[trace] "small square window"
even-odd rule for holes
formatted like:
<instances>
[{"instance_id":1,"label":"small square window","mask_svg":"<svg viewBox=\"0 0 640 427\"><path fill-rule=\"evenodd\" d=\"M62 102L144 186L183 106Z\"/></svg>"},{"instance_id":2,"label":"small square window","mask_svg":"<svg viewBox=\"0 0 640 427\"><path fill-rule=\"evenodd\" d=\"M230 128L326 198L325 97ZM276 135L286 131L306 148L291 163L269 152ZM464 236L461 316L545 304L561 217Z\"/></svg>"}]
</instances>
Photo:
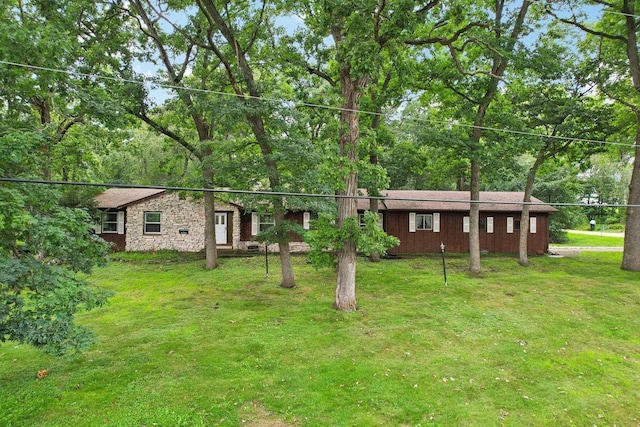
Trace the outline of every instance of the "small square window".
<instances>
[{"instance_id":1,"label":"small square window","mask_svg":"<svg viewBox=\"0 0 640 427\"><path fill-rule=\"evenodd\" d=\"M117 213L113 212L105 212L107 213L102 213L101 217L101 221L102 233L117 233Z\"/></svg>"},{"instance_id":2,"label":"small square window","mask_svg":"<svg viewBox=\"0 0 640 427\"><path fill-rule=\"evenodd\" d=\"M262 232L269 228L270 227L275 226L275 219L273 215L271 214L263 214L259 216L259 231Z\"/></svg>"},{"instance_id":3,"label":"small square window","mask_svg":"<svg viewBox=\"0 0 640 427\"><path fill-rule=\"evenodd\" d=\"M144 234L157 234L161 232L161 212L144 212Z\"/></svg>"},{"instance_id":4,"label":"small square window","mask_svg":"<svg viewBox=\"0 0 640 427\"><path fill-rule=\"evenodd\" d=\"M431 214L416 214L416 229L419 230L432 230L433 228L433 215Z\"/></svg>"}]
</instances>

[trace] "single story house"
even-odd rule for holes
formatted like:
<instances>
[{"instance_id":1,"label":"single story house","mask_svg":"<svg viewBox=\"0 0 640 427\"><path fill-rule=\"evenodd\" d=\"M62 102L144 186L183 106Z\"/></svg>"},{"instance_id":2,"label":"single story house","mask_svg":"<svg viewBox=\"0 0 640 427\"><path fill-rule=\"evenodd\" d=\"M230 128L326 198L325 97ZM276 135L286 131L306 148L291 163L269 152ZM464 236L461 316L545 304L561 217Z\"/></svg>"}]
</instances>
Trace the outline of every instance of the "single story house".
<instances>
[{"instance_id":1,"label":"single story house","mask_svg":"<svg viewBox=\"0 0 640 427\"><path fill-rule=\"evenodd\" d=\"M202 198L184 197L180 193L150 188L112 188L94 198L101 212L100 223L96 227L96 233L115 245L116 250L139 251L151 251L164 249L194 252L204 250L204 203ZM387 233L399 238L400 244L388 251L393 254L440 253L440 244L444 243L447 252L464 253L469 251L469 192L452 191L404 190L384 190L379 205L380 224ZM518 252L523 192L482 192L480 198L480 250L489 252L512 253ZM215 216L216 240L219 248L244 251L263 246L254 239L260 231L274 224L273 216L245 210L241 204L217 201ZM557 210L551 206L532 197L528 245L529 253L546 253L549 242L549 215ZM287 218L309 230L313 212L288 212ZM299 235L292 235L291 252L306 251L308 247ZM359 213L369 209L369 200L362 198L357 201ZM277 251L277 245L271 245L270 250Z\"/></svg>"},{"instance_id":2,"label":"single story house","mask_svg":"<svg viewBox=\"0 0 640 427\"><path fill-rule=\"evenodd\" d=\"M95 197L96 204L100 212L100 223L95 226L96 232L105 240L114 244L114 250L139 251L174 250L189 252L197 252L204 249L204 230L205 226L204 201L202 197L183 196L181 193L151 188L111 188ZM273 215L260 215L255 212L246 212L241 204L216 200L215 221L216 243L222 249L246 250L261 245L254 240L259 231L274 224ZM292 212L287 214L287 219L298 222L308 229L311 216L310 212ZM300 236L295 236L290 248L295 252L308 249ZM270 250L278 249L276 245L271 245Z\"/></svg>"},{"instance_id":3,"label":"single story house","mask_svg":"<svg viewBox=\"0 0 640 427\"><path fill-rule=\"evenodd\" d=\"M399 190L381 191L383 199L379 203L379 212L384 231L399 238L400 244L388 251L393 254L440 253L440 244L444 243L446 252L463 253L469 252L469 231L470 193L461 191ZM519 249L520 221L524 192L480 192L480 250L501 253L517 253ZM532 196L530 211L530 223L528 241L528 253L547 253L549 242L549 217L556 209ZM369 199L358 199L358 211L363 212L369 208Z\"/></svg>"}]
</instances>

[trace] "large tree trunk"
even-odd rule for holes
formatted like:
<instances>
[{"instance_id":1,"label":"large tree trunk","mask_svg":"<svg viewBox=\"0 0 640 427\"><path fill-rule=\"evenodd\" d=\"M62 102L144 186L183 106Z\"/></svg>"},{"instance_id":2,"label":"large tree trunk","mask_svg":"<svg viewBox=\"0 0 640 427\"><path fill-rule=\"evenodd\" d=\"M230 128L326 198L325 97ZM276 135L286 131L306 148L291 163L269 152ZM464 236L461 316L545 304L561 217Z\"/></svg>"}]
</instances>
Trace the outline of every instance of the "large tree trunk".
<instances>
[{"instance_id":1,"label":"large tree trunk","mask_svg":"<svg viewBox=\"0 0 640 427\"><path fill-rule=\"evenodd\" d=\"M344 176L344 190L336 193L341 196L337 199L338 209L337 226L342 227L353 218L357 222L357 205L356 200L358 183L356 170L358 159L357 147L359 136L359 120L357 111L359 111L359 100L362 94L362 90L367 82L366 78L352 78L349 66L343 65L340 70L340 75L342 94L344 101L343 109L341 113L341 127L339 145L341 158L345 160L344 164L347 169ZM334 308L343 311L354 311L357 307L355 293L356 259L357 251L355 236L349 234L337 254L338 265L336 294Z\"/></svg>"},{"instance_id":2,"label":"large tree trunk","mask_svg":"<svg viewBox=\"0 0 640 427\"><path fill-rule=\"evenodd\" d=\"M282 236L278 235L279 255L281 266L281 272L282 278L280 286L284 288L293 288L296 286L291 257L289 240L289 236ZM280 226L285 220L285 212L284 207L276 206L274 212L274 217L276 229L280 233L283 228Z\"/></svg>"},{"instance_id":3,"label":"large tree trunk","mask_svg":"<svg viewBox=\"0 0 640 427\"><path fill-rule=\"evenodd\" d=\"M245 115L263 155L263 159L268 170L270 187L274 191L278 191L280 186L280 179L276 162L273 157L271 146L268 140L268 135L264 125L263 117L255 112L260 110L254 101L263 98L255 80L253 70L249 63L250 55L247 55L247 51L241 47L241 42L236 36L234 28L228 25L215 2L207 0L199 2L200 9L222 34L232 49L232 61L222 54L222 49L214 49L215 53L225 66L228 78L238 96L242 98L246 96L239 81L245 83L250 96ZM287 288L295 288L294 274L290 254L290 246L286 236L279 236L279 255L281 263L282 280L281 286ZM274 212L275 226L279 231L284 220L285 206L275 203ZM236 62L241 71L240 75L235 75L230 65L231 62Z\"/></svg>"},{"instance_id":4,"label":"large tree trunk","mask_svg":"<svg viewBox=\"0 0 640 427\"><path fill-rule=\"evenodd\" d=\"M623 270L636 271L640 271L640 206L640 162L640 112L636 107L635 114L636 112L637 127L635 141L636 146L634 164L629 190L628 204L632 205L627 208L623 259L621 267ZM638 53L636 31L636 19L634 9L634 2L630 0L623 1L623 12L625 13L627 49L627 55L629 60L630 70L633 85L636 90L640 92L640 62Z\"/></svg>"},{"instance_id":5,"label":"large tree trunk","mask_svg":"<svg viewBox=\"0 0 640 427\"><path fill-rule=\"evenodd\" d=\"M477 274L481 272L480 257L479 206L480 166L479 164L481 148L480 144L482 129L488 108L498 91L498 85L504 74L508 64L508 58L495 52L491 73L484 96L478 104L472 135L473 143L471 161L471 194L469 243L470 247L470 264L469 269L472 274ZM532 2L528 0L523 0L511 33L504 51L510 53L514 50L515 44L521 33L528 8ZM502 36L501 31L503 14L505 5L503 1L495 1L495 15L494 30L496 39L500 40Z\"/></svg>"},{"instance_id":6,"label":"large tree trunk","mask_svg":"<svg viewBox=\"0 0 640 427\"><path fill-rule=\"evenodd\" d=\"M356 260L357 254L355 238L350 235L337 253L337 284L334 308L341 311L351 311L356 310L357 306L355 292ZM337 223L338 227L342 227L347 219L357 217L357 208L356 199L348 196L357 196L357 176L355 172L350 172L345 181L346 187L346 191L342 192L338 192L338 195L347 196L338 198L338 219Z\"/></svg>"},{"instance_id":7,"label":"large tree trunk","mask_svg":"<svg viewBox=\"0 0 640 427\"><path fill-rule=\"evenodd\" d=\"M631 271L640 271L640 206L640 176L640 112L637 116L638 126L635 141L636 146L635 153L635 158L629 190L628 204L630 205L627 209L625 230L624 251L621 269Z\"/></svg>"},{"instance_id":8,"label":"large tree trunk","mask_svg":"<svg viewBox=\"0 0 640 427\"><path fill-rule=\"evenodd\" d=\"M479 220L479 216L480 206L478 202L480 199L479 195L480 169L478 161L472 158L471 165L470 211L469 220L469 244L470 258L469 271L473 274L478 274L481 272L480 249Z\"/></svg>"},{"instance_id":9,"label":"large tree trunk","mask_svg":"<svg viewBox=\"0 0 640 427\"><path fill-rule=\"evenodd\" d=\"M481 271L480 248L480 232L479 228L480 206L480 168L479 159L481 148L480 143L483 123L488 108L497 88L497 81L495 84L491 84L484 97L484 102L479 105L477 111L471 138L473 145L471 150L470 175L470 202L469 225L469 251L470 255L469 270L471 274L478 275Z\"/></svg>"},{"instance_id":10,"label":"large tree trunk","mask_svg":"<svg viewBox=\"0 0 640 427\"><path fill-rule=\"evenodd\" d=\"M149 117L146 113L146 107L128 109L128 112L142 120L157 131L162 133L181 145L200 160L202 169L203 188L214 188L214 171L209 163L212 150L205 145L211 142L213 134L213 125L209 123L207 119L208 113L200 110L196 107L189 91L185 90L177 90L178 97L189 112L195 125L201 147L194 146L186 139L168 127L163 125ZM159 58L174 85L183 86L182 80L184 73L180 67L176 67L163 38L157 27L158 20L149 15L141 1L132 1L131 4L136 13L135 18L141 20L145 28L143 32L156 46ZM215 231L215 202L214 193L206 191L203 196L205 208L205 253L206 257L205 268L210 270L218 267L218 261ZM187 53L184 57L183 69L190 63L191 56ZM207 86L203 82L203 88Z\"/></svg>"},{"instance_id":11,"label":"large tree trunk","mask_svg":"<svg viewBox=\"0 0 640 427\"><path fill-rule=\"evenodd\" d=\"M216 238L215 231L215 196L213 192L205 191L203 196L205 208L205 258L205 269L210 270L218 267L218 259ZM213 170L209 167L203 165L203 179L205 184L204 188L213 188Z\"/></svg>"},{"instance_id":12,"label":"large tree trunk","mask_svg":"<svg viewBox=\"0 0 640 427\"><path fill-rule=\"evenodd\" d=\"M536 160L529 171L524 191L522 212L521 217L521 223L519 243L519 264L522 266L529 266L528 253L528 237L530 225L529 219L530 217L530 204L536 174L543 162L545 157L545 148L543 147L539 152Z\"/></svg>"},{"instance_id":13,"label":"large tree trunk","mask_svg":"<svg viewBox=\"0 0 640 427\"><path fill-rule=\"evenodd\" d=\"M280 285L281 287L290 289L296 287L295 279L292 266L291 259L290 247L289 242L279 242L279 253L281 264L285 264L288 266L285 268L281 268L282 279Z\"/></svg>"},{"instance_id":14,"label":"large tree trunk","mask_svg":"<svg viewBox=\"0 0 640 427\"><path fill-rule=\"evenodd\" d=\"M273 158L273 154L267 136L263 121L261 117L248 115L248 120L252 128L255 137L262 151L263 159L268 170L270 187L274 191L280 190L280 178L276 162ZM279 256L280 260L282 280L280 286L284 288L293 288L296 286L290 252L290 239L289 235L282 235L278 234ZM274 217L275 226L279 234L284 229L283 224L286 220L285 218L286 208L282 200L273 201Z\"/></svg>"},{"instance_id":15,"label":"large tree trunk","mask_svg":"<svg viewBox=\"0 0 640 427\"><path fill-rule=\"evenodd\" d=\"M281 270L282 280L280 286L284 288L293 288L296 286L290 252L290 241L284 241L279 243L279 254L281 266Z\"/></svg>"}]
</instances>

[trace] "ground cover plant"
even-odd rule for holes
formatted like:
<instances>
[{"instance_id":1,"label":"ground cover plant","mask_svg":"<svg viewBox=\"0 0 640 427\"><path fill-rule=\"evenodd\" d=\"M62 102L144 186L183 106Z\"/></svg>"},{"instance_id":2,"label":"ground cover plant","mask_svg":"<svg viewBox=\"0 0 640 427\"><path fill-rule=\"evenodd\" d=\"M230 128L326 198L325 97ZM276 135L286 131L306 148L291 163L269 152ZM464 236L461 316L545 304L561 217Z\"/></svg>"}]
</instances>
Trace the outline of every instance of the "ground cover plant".
<instances>
[{"instance_id":1,"label":"ground cover plant","mask_svg":"<svg viewBox=\"0 0 640 427\"><path fill-rule=\"evenodd\" d=\"M279 275L265 277L264 257L224 258L219 270L204 271L202 259L167 253L158 255L126 255L95 272L89 279L115 292L109 305L81 316L79 322L94 329L100 342L81 356L55 358L26 346L8 343L0 347L0 425L13 426L139 426L248 425L252 426L401 425L638 425L640 393L640 294L638 274L619 270L621 253L587 253L571 258L535 257L530 268L517 267L517 258L490 256L483 259L483 273L474 279L467 274L468 257L455 255L447 259L448 286L444 287L440 257L387 260L377 264L358 259L358 312L344 313L331 309L336 276L332 270L313 270L302 257L293 259L299 286L291 291L278 287ZM277 259L270 259L270 271L277 271ZM35 376L42 369L49 370L41 380Z\"/></svg>"}]
</instances>

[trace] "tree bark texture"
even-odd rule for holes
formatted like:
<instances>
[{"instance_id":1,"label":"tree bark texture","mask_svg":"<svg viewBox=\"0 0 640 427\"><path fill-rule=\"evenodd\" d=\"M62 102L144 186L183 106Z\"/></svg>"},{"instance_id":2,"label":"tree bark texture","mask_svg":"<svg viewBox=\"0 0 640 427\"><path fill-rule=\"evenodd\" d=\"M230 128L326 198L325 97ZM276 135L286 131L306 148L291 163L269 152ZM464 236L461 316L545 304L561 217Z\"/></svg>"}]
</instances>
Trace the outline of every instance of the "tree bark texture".
<instances>
[{"instance_id":1,"label":"tree bark texture","mask_svg":"<svg viewBox=\"0 0 640 427\"><path fill-rule=\"evenodd\" d=\"M205 269L209 270L217 268L219 264L218 262L217 245L215 231L215 196L213 192L205 191L203 197L205 209ZM213 170L208 167L203 167L203 172L202 172L205 184L205 188L211 188L213 181Z\"/></svg>"},{"instance_id":2,"label":"tree bark texture","mask_svg":"<svg viewBox=\"0 0 640 427\"><path fill-rule=\"evenodd\" d=\"M521 219L521 223L519 243L519 264L522 266L529 266L528 251L528 237L530 226L529 217L530 219L530 205L536 173L544 161L545 157L545 148L542 148L539 152L535 162L530 169L528 174L524 192Z\"/></svg>"},{"instance_id":3,"label":"tree bark texture","mask_svg":"<svg viewBox=\"0 0 640 427\"><path fill-rule=\"evenodd\" d=\"M625 235L623 258L621 269L631 271L640 271L640 206L640 162L640 107L636 107L635 112L637 125L635 141L635 156L631 180L629 187L628 207L626 216ZM627 53L633 85L636 91L640 91L640 62L638 53L636 31L636 19L634 9L635 3L630 0L625 0L623 4L623 10L625 17L627 37Z\"/></svg>"},{"instance_id":4,"label":"tree bark texture","mask_svg":"<svg viewBox=\"0 0 640 427\"><path fill-rule=\"evenodd\" d=\"M337 282L334 308L341 311L352 311L357 309L355 290L356 262L356 244L354 236L349 236L337 253ZM346 219L357 217L357 208L356 199L348 196L357 196L357 176L355 172L350 172L345 180L346 187L346 191L337 193L345 197L338 198L338 227L342 227Z\"/></svg>"},{"instance_id":5,"label":"tree bark texture","mask_svg":"<svg viewBox=\"0 0 640 427\"><path fill-rule=\"evenodd\" d=\"M470 264L469 269L472 274L477 274L481 273L480 252L479 211L480 211L479 200L480 173L479 154L482 149L480 145L482 129L488 109L498 90L498 86L506 70L508 63L507 57L495 52L491 72L483 98L479 101L472 133L471 181L469 235L470 255ZM523 29L525 17L531 2L530 0L523 0L511 33L508 37L505 49L507 53L513 52L516 43ZM496 40L500 40L502 36L502 18L505 6L503 1L497 2L495 4L495 15L494 31Z\"/></svg>"},{"instance_id":6,"label":"tree bark texture","mask_svg":"<svg viewBox=\"0 0 640 427\"><path fill-rule=\"evenodd\" d=\"M480 199L479 194L480 168L478 160L472 158L471 163L470 214L469 217L469 242L470 258L469 271L473 274L478 274L481 272L480 249L479 222L479 216L480 206L478 202Z\"/></svg>"},{"instance_id":7,"label":"tree bark texture","mask_svg":"<svg viewBox=\"0 0 640 427\"><path fill-rule=\"evenodd\" d=\"M291 258L290 245L287 236L279 236L278 246L279 244L279 257L281 265L281 273L282 277L280 286L284 288L294 288L296 285ZM274 212L274 218L277 229L278 229L280 233L281 228L277 226L285 221L285 209L282 207L277 207Z\"/></svg>"},{"instance_id":8,"label":"tree bark texture","mask_svg":"<svg viewBox=\"0 0 640 427\"><path fill-rule=\"evenodd\" d=\"M198 3L201 10L210 21L213 27L218 29L232 49L233 54L228 57L223 54L221 49L214 45L210 46L225 67L228 79L237 95L244 99L248 107L245 111L245 117L260 148L264 162L267 168L270 188L274 191L280 190L280 177L264 122L263 116L253 113L256 109L255 102L263 97L256 82L246 46L242 46L236 31L225 19L224 14L220 12L216 3L210 0L200 0ZM278 236L279 254L282 277L281 287L291 288L296 287L290 253L290 247L287 236ZM282 229L281 225L285 220L285 207L282 203L274 202L274 214L275 226L278 230ZM240 72L235 74L231 66L232 61L238 65ZM245 84L251 99L247 100L241 83ZM246 43L251 46L251 40Z\"/></svg>"},{"instance_id":9,"label":"tree bark texture","mask_svg":"<svg viewBox=\"0 0 640 427\"><path fill-rule=\"evenodd\" d=\"M634 271L640 271L640 177L640 112L637 115L638 126L635 141L636 146L635 153L635 159L629 189L628 205L630 205L627 209L626 218L624 248L623 259L621 267L623 270Z\"/></svg>"},{"instance_id":10,"label":"tree bark texture","mask_svg":"<svg viewBox=\"0 0 640 427\"><path fill-rule=\"evenodd\" d=\"M344 161L345 172L344 178L344 191L339 191L337 200L338 208L337 226L342 228L351 217L357 219L357 205L356 200L358 183L356 170L358 159L357 149L359 134L359 119L357 111L359 110L359 100L362 94L362 90L366 84L366 78L352 78L349 66L343 65L340 71L341 86L344 103L341 113L341 125L339 145L341 157ZM337 253L337 282L334 308L341 311L354 311L357 307L355 292L356 260L356 243L355 236L349 235Z\"/></svg>"},{"instance_id":11,"label":"tree bark texture","mask_svg":"<svg viewBox=\"0 0 640 427\"><path fill-rule=\"evenodd\" d=\"M188 150L200 160L202 169L203 188L214 188L214 171L210 164L212 151L207 145L213 140L213 133L214 125L206 119L208 112L197 109L189 91L185 90L178 90L177 93L180 100L188 110L196 129L200 146L196 147L183 137L147 116L144 111L132 111L130 112L151 126L156 130L164 134ZM157 27L159 20L151 17L141 1L132 1L131 5L135 13L134 17L142 22L145 28L144 33L156 47L160 60L173 84L184 87L183 81L184 73L192 58L190 54L186 54L183 60L182 67L176 67L167 48L166 42ZM213 192L204 192L203 196L205 207L205 253L206 257L205 268L210 270L218 267L217 247L215 233L215 198ZM144 3L150 6L149 10L154 10L148 1Z\"/></svg>"}]
</instances>

